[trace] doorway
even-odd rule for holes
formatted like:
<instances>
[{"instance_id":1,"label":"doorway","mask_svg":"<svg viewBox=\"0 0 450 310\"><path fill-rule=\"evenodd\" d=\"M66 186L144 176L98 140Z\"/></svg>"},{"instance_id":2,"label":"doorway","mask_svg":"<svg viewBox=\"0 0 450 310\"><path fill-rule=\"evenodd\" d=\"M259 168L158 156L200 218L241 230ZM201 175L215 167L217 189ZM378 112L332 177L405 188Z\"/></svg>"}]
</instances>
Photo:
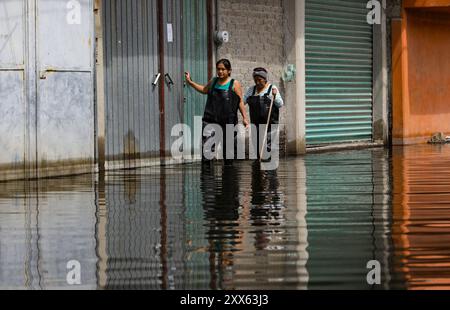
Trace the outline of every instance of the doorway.
<instances>
[{"instance_id":1,"label":"doorway","mask_svg":"<svg viewBox=\"0 0 450 310\"><path fill-rule=\"evenodd\" d=\"M0 164L1 170L0 179L40 178L60 175L93 172L95 168L95 119L93 79L94 75L93 30L93 0L79 0L75 3L49 0L12 0L0 2L0 99L0 114L5 116L0 125Z\"/></svg>"},{"instance_id":2,"label":"doorway","mask_svg":"<svg viewBox=\"0 0 450 310\"><path fill-rule=\"evenodd\" d=\"M190 123L200 112L198 107L203 105L203 99L186 88L184 82L184 72L193 68L198 72L208 72L209 51L212 47L209 39L208 22L211 11L206 0L196 1L186 0L182 1L142 0L129 1L125 0L102 0L102 18L104 65L105 109L105 169L133 168L151 165L165 164L170 161L171 145L178 137L171 137L172 128L179 123ZM202 74L200 82L206 83L208 77Z\"/></svg>"}]
</instances>

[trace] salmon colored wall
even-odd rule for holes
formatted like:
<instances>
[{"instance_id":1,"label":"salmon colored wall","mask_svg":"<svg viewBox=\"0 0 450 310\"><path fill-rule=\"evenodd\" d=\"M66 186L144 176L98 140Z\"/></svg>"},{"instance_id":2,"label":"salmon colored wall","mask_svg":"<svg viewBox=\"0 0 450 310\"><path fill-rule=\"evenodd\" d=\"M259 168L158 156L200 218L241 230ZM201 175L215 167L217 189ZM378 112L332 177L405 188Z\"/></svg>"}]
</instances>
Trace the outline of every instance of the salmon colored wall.
<instances>
[{"instance_id":1,"label":"salmon colored wall","mask_svg":"<svg viewBox=\"0 0 450 310\"><path fill-rule=\"evenodd\" d=\"M414 9L404 9L402 19L393 21L392 27L393 97L393 144L404 144L425 143L433 133L442 132L450 135L450 6L450 0L430 1L412 1L404 2L405 7L414 7ZM448 3L448 7L444 6L444 2ZM419 4L424 6L418 10ZM441 7L435 7L437 2Z\"/></svg>"},{"instance_id":2,"label":"salmon colored wall","mask_svg":"<svg viewBox=\"0 0 450 310\"><path fill-rule=\"evenodd\" d=\"M408 81L409 86L410 116L405 132L406 137L430 136L436 132L444 132L450 134L450 14L443 14L431 12L412 11L408 13L408 25L407 29L408 43L408 66L409 70Z\"/></svg>"},{"instance_id":3,"label":"salmon colored wall","mask_svg":"<svg viewBox=\"0 0 450 310\"><path fill-rule=\"evenodd\" d=\"M406 8L439 8L450 7L450 1L448 0L403 0L403 7Z\"/></svg>"}]
</instances>

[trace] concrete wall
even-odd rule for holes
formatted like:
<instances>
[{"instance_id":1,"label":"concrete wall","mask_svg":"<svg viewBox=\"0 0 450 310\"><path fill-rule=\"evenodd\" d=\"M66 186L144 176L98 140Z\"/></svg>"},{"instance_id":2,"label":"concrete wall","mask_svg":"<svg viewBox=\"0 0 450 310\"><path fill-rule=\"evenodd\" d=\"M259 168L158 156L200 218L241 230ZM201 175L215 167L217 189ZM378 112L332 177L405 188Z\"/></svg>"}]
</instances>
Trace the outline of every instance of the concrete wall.
<instances>
[{"instance_id":1,"label":"concrete wall","mask_svg":"<svg viewBox=\"0 0 450 310\"><path fill-rule=\"evenodd\" d=\"M393 21L393 85L393 144L407 144L424 143L436 132L450 133L450 111L449 106L450 62L448 55L450 47L450 1L403 1L402 20Z\"/></svg>"},{"instance_id":2,"label":"concrete wall","mask_svg":"<svg viewBox=\"0 0 450 310\"><path fill-rule=\"evenodd\" d=\"M392 49L392 24L393 20L397 20L401 18L401 14L402 0L387 0L385 12L386 16L386 28L387 62L387 67L388 91L387 103L388 111L388 119L389 127L388 131L389 137L389 145L392 141L392 79Z\"/></svg>"},{"instance_id":3,"label":"concrete wall","mask_svg":"<svg viewBox=\"0 0 450 310\"><path fill-rule=\"evenodd\" d=\"M290 154L306 153L306 122L305 107L306 103L305 90L305 55L304 50L305 46L304 29L304 1L288 0L283 0L284 12L284 35L285 57L284 62L286 66L291 65L295 65L296 74L295 79L285 81L285 99L288 104L285 109L287 116L285 120L286 128L286 151Z\"/></svg>"}]
</instances>

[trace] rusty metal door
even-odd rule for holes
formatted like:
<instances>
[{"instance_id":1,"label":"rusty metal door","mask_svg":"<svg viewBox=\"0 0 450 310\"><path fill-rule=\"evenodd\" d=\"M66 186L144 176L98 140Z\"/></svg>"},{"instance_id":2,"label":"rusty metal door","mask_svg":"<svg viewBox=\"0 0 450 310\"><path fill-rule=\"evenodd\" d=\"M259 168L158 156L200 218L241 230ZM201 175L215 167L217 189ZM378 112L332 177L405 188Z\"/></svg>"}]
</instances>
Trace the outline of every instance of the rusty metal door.
<instances>
[{"instance_id":1,"label":"rusty metal door","mask_svg":"<svg viewBox=\"0 0 450 310\"><path fill-rule=\"evenodd\" d=\"M93 168L95 156L95 123L93 77L94 56L93 51L93 0L64 1L38 0L36 10L37 19L36 24L36 67L38 73L37 86L37 155L40 176L52 167L51 163L57 163L59 167L88 167L87 172Z\"/></svg>"},{"instance_id":2,"label":"rusty metal door","mask_svg":"<svg viewBox=\"0 0 450 310\"><path fill-rule=\"evenodd\" d=\"M106 136L106 169L138 166L142 164L142 160L159 156L160 146L159 121L160 117L159 100L159 84L163 79L159 71L158 52L157 0L137 0L133 1L115 0L102 0L104 37L105 69Z\"/></svg>"},{"instance_id":3,"label":"rusty metal door","mask_svg":"<svg viewBox=\"0 0 450 310\"><path fill-rule=\"evenodd\" d=\"M25 57L26 9L25 1L0 1L0 115L2 115L2 120L0 123L0 168L3 170L10 170L15 171L23 168L25 157L26 98L25 69Z\"/></svg>"}]
</instances>

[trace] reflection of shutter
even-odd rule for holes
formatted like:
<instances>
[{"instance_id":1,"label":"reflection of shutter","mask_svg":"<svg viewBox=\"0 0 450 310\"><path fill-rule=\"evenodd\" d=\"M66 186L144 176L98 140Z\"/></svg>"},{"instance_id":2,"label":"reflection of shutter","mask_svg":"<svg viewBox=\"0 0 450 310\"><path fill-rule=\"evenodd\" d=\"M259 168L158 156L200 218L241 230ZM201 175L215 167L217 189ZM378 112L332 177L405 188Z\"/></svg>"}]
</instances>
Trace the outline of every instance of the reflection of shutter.
<instances>
[{"instance_id":1,"label":"reflection of shutter","mask_svg":"<svg viewBox=\"0 0 450 310\"><path fill-rule=\"evenodd\" d=\"M308 145L357 141L370 141L372 137L372 99L373 89L372 56L373 34L372 25L367 24L367 15L369 11L366 7L367 0L306 0L306 136Z\"/></svg>"},{"instance_id":2,"label":"reflection of shutter","mask_svg":"<svg viewBox=\"0 0 450 310\"><path fill-rule=\"evenodd\" d=\"M389 219L374 214L374 210L381 212L382 207L377 205L372 194L376 183L385 181L375 179L375 174L371 173L374 166L379 167L381 176L386 172L382 167L384 159L381 152L370 150L364 150L356 152L323 153L305 157L305 168L307 172L306 182L307 212L306 219L308 230L307 234L308 250L308 263L307 268L309 277L308 290L326 289L363 290L373 288L366 281L367 270L366 265L369 260L379 259L383 262L381 253L388 250L385 246L389 243L384 240L384 228ZM383 284L388 275L389 265L386 260L382 266ZM333 260L333 264L323 262ZM325 281L325 274L330 277ZM340 258L335 260L336 255Z\"/></svg>"}]
</instances>

